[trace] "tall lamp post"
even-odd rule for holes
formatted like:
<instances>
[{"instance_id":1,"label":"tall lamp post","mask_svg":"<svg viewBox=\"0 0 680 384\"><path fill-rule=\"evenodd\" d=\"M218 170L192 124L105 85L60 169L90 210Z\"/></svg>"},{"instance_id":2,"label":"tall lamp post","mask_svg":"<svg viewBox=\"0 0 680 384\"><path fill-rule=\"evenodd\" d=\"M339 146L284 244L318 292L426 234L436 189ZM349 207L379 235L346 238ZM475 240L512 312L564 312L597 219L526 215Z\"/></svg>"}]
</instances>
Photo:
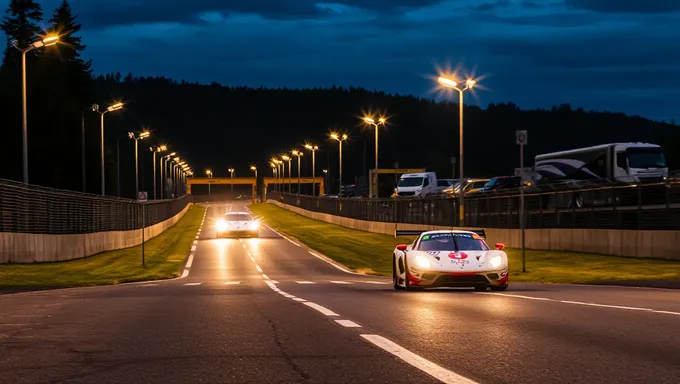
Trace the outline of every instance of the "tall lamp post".
<instances>
[{"instance_id":1,"label":"tall lamp post","mask_svg":"<svg viewBox=\"0 0 680 384\"><path fill-rule=\"evenodd\" d=\"M97 110L96 104L94 104L81 110L81 155L82 177L82 192L85 193L87 192L86 174L86 158L85 149L86 145L85 140L85 116L84 112L88 110L95 111Z\"/></svg>"},{"instance_id":2,"label":"tall lamp post","mask_svg":"<svg viewBox=\"0 0 680 384\"><path fill-rule=\"evenodd\" d=\"M305 144L305 148L311 151L312 153L312 177L313 191L312 196L316 196L316 192L315 173L315 152L320 148L316 145L309 144Z\"/></svg>"},{"instance_id":3,"label":"tall lamp post","mask_svg":"<svg viewBox=\"0 0 680 384\"><path fill-rule=\"evenodd\" d=\"M207 176L209 179L213 177L213 173L211 169L208 169L205 171ZM208 184L209 196L211 195L211 185L209 180Z\"/></svg>"},{"instance_id":4,"label":"tall lamp post","mask_svg":"<svg viewBox=\"0 0 680 384\"><path fill-rule=\"evenodd\" d=\"M251 169L254 173L255 178L257 179L257 167L253 165L253 166L250 167L250 171Z\"/></svg>"},{"instance_id":5,"label":"tall lamp post","mask_svg":"<svg viewBox=\"0 0 680 384\"><path fill-rule=\"evenodd\" d=\"M279 168L278 175L279 173L279 192L284 192L284 188L285 170L285 166L283 161L277 159L275 163L276 163L278 168Z\"/></svg>"},{"instance_id":6,"label":"tall lamp post","mask_svg":"<svg viewBox=\"0 0 680 384\"><path fill-rule=\"evenodd\" d=\"M153 154L153 180L154 178L153 185L154 190L153 193L153 199L155 200L157 199L156 194L157 185L156 162L156 154L159 153L163 152L167 150L167 146L163 145L155 147L150 147L149 149Z\"/></svg>"},{"instance_id":7,"label":"tall lamp post","mask_svg":"<svg viewBox=\"0 0 680 384\"><path fill-rule=\"evenodd\" d=\"M101 192L102 196L105 196L105 171L104 148L104 116L106 113L119 110L123 108L123 103L118 103L108 106L105 111L100 111L100 108L98 104L94 105L96 113L97 111L100 115L100 123L101 141L100 145L101 167Z\"/></svg>"},{"instance_id":8,"label":"tall lamp post","mask_svg":"<svg viewBox=\"0 0 680 384\"><path fill-rule=\"evenodd\" d=\"M294 149L291 153L298 158L298 167L297 171L298 181L297 194L299 198L300 193L301 181L301 174L300 176L301 170L301 157L303 156L303 152L295 150Z\"/></svg>"},{"instance_id":9,"label":"tall lamp post","mask_svg":"<svg viewBox=\"0 0 680 384\"><path fill-rule=\"evenodd\" d=\"M326 186L328 186L328 169L323 169L322 171L324 175L324 181Z\"/></svg>"},{"instance_id":10,"label":"tall lamp post","mask_svg":"<svg viewBox=\"0 0 680 384\"><path fill-rule=\"evenodd\" d=\"M27 53L35 49L52 46L59 42L59 35L51 35L31 43L25 48L20 48L18 39L11 42L12 46L21 52L22 58L22 134L23 156L23 183L29 184L28 165L27 125L27 82L26 57Z\"/></svg>"},{"instance_id":11,"label":"tall lamp post","mask_svg":"<svg viewBox=\"0 0 680 384\"><path fill-rule=\"evenodd\" d=\"M162 156L160 161L161 165L161 170L160 174L161 182L161 199L167 198L165 191L166 191L167 183L166 178L167 180L167 161L177 154L175 153L177 152L173 152L165 156Z\"/></svg>"},{"instance_id":12,"label":"tall lamp post","mask_svg":"<svg viewBox=\"0 0 680 384\"><path fill-rule=\"evenodd\" d=\"M378 162L378 158L379 128L380 124L384 126L386 124L386 120L384 117L380 117L377 122L371 117L367 116L363 118L364 122L375 127L375 173L375 178L377 179ZM377 197L377 180L374 184L372 177L370 181L372 186L371 190L372 194L371 197Z\"/></svg>"},{"instance_id":13,"label":"tall lamp post","mask_svg":"<svg viewBox=\"0 0 680 384\"><path fill-rule=\"evenodd\" d=\"M136 199L140 198L139 197L139 179L138 175L139 171L138 160L138 141L149 137L150 135L149 131L145 131L137 135L135 133L131 132L128 133L129 138L134 140L135 144L135 175Z\"/></svg>"},{"instance_id":14,"label":"tall lamp post","mask_svg":"<svg viewBox=\"0 0 680 384\"><path fill-rule=\"evenodd\" d=\"M234 168L229 168L228 171L230 172L230 176L233 180L234 176L235 170ZM231 185L231 191L233 194L233 182Z\"/></svg>"},{"instance_id":15,"label":"tall lamp post","mask_svg":"<svg viewBox=\"0 0 680 384\"><path fill-rule=\"evenodd\" d=\"M438 83L444 87L458 91L459 95L459 175L461 188L459 195L459 226L464 226L464 189L463 160L463 137L464 127L463 123L464 103L464 95L465 91L473 89L476 85L476 81L472 79L466 80L464 88L459 86L459 85L456 81L449 78L440 76L438 79Z\"/></svg>"},{"instance_id":16,"label":"tall lamp post","mask_svg":"<svg viewBox=\"0 0 680 384\"><path fill-rule=\"evenodd\" d=\"M331 139L335 140L339 142L339 197L342 197L342 145L343 141L347 140L349 137L345 134L340 135L337 133L331 133L330 135Z\"/></svg>"},{"instance_id":17,"label":"tall lamp post","mask_svg":"<svg viewBox=\"0 0 680 384\"><path fill-rule=\"evenodd\" d=\"M281 157L284 162L287 161L288 163L289 178L288 187L288 192L289 194L292 193L291 185L290 180L292 177L292 171L291 164L292 158L286 155L282 155ZM284 165L284 175L285 173L285 163Z\"/></svg>"}]
</instances>

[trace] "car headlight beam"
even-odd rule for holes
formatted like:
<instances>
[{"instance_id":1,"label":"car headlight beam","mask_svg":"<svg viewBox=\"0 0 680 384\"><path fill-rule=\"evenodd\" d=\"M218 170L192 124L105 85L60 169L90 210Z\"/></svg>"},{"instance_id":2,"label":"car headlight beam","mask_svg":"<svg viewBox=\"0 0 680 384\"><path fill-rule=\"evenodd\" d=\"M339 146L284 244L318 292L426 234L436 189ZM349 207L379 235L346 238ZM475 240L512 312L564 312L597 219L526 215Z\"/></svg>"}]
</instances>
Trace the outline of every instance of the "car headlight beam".
<instances>
[{"instance_id":1,"label":"car headlight beam","mask_svg":"<svg viewBox=\"0 0 680 384\"><path fill-rule=\"evenodd\" d=\"M428 269L432 266L431 265L429 261L425 256L421 255L416 255L415 259L415 263L419 268L424 269Z\"/></svg>"},{"instance_id":2,"label":"car headlight beam","mask_svg":"<svg viewBox=\"0 0 680 384\"><path fill-rule=\"evenodd\" d=\"M221 219L216 221L216 229L219 231L223 231L227 229L227 224L225 220Z\"/></svg>"},{"instance_id":3,"label":"car headlight beam","mask_svg":"<svg viewBox=\"0 0 680 384\"><path fill-rule=\"evenodd\" d=\"M500 255L496 255L489 260L489 265L490 263L491 267L496 268L500 267L502 263L502 256Z\"/></svg>"}]
</instances>

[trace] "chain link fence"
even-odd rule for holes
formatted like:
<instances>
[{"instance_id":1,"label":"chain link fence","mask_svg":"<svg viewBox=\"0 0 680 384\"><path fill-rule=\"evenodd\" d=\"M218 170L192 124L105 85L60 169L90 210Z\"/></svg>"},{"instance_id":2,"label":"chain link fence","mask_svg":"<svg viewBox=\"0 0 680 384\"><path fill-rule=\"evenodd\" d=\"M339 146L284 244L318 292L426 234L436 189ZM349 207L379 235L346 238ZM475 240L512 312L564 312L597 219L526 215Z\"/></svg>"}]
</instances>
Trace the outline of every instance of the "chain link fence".
<instances>
[{"instance_id":1,"label":"chain link fence","mask_svg":"<svg viewBox=\"0 0 680 384\"><path fill-rule=\"evenodd\" d=\"M147 203L138 203L133 200L108 197L22 184L17 182L0 179L0 232L12 232L42 234L78 234L109 231L123 231L140 229L142 225L143 209L144 209L146 226L153 225L173 217L184 209L192 201L189 194L173 200L151 201Z\"/></svg>"},{"instance_id":2,"label":"chain link fence","mask_svg":"<svg viewBox=\"0 0 680 384\"><path fill-rule=\"evenodd\" d=\"M595 188L547 191L529 188L525 189L526 228L574 228L675 230L680 229L680 182L640 185L606 185ZM448 197L380 199L315 197L284 194L273 192L267 197L308 210L357 219L371 221L450 226L459 226L458 199ZM472 227L516 229L520 227L520 198L519 189L502 193L489 193L466 196L464 204L464 226Z\"/></svg>"}]
</instances>

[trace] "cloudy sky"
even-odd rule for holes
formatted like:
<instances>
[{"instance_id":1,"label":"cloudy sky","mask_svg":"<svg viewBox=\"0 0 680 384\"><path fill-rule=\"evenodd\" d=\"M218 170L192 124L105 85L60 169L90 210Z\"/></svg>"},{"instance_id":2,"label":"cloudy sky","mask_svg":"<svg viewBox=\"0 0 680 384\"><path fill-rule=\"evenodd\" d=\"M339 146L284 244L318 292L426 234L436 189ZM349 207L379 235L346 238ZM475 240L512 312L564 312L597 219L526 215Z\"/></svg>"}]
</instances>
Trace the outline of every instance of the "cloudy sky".
<instances>
[{"instance_id":1,"label":"cloudy sky","mask_svg":"<svg viewBox=\"0 0 680 384\"><path fill-rule=\"evenodd\" d=\"M588 109L620 111L660 120L680 119L680 0L337 0L330 2L307 0L120 0L114 1L72 0L72 5L84 27L82 34L88 47L85 55L93 59L96 72L131 72L136 75L160 75L200 82L216 81L226 85L310 87L314 86L351 85L429 97L436 68L450 65L479 76L485 88L469 101L483 106L491 102L513 101L523 108L547 107L566 102ZM61 0L41 0L47 15Z\"/></svg>"}]
</instances>

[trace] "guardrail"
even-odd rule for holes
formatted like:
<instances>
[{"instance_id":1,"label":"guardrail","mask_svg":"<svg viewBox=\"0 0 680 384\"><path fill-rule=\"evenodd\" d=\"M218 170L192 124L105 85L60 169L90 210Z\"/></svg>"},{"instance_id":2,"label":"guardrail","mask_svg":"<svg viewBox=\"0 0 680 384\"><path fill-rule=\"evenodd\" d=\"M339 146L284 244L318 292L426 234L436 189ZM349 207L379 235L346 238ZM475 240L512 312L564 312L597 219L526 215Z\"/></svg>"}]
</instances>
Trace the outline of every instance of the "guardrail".
<instances>
[{"instance_id":1,"label":"guardrail","mask_svg":"<svg viewBox=\"0 0 680 384\"><path fill-rule=\"evenodd\" d=\"M680 230L680 182L637 185L606 185L595 188L551 191L547 192L526 189L525 200L527 228L574 228ZM308 210L361 220L449 226L459 226L457 199L445 197L381 199L312 197L275 193L269 193L269 198ZM502 228L519 228L520 210L520 195L516 193L506 194L490 194L469 195L465 198L464 223L465 227Z\"/></svg>"},{"instance_id":2,"label":"guardrail","mask_svg":"<svg viewBox=\"0 0 680 384\"><path fill-rule=\"evenodd\" d=\"M151 201L141 204L133 200L116 198L41 187L0 179L0 232L30 233L37 234L79 234L110 231L123 231L141 229L143 208L145 212L145 226L153 225L168 219L181 212L191 201L191 196L187 195L173 200Z\"/></svg>"}]
</instances>

